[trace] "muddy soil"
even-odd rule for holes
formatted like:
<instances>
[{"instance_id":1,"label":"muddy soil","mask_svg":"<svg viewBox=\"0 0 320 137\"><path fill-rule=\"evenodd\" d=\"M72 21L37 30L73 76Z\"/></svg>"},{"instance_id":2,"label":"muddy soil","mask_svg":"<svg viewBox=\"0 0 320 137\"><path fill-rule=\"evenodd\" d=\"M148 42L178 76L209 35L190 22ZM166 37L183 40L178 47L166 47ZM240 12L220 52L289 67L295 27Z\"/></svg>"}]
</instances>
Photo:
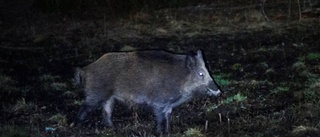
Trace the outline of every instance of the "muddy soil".
<instances>
[{"instance_id":1,"label":"muddy soil","mask_svg":"<svg viewBox=\"0 0 320 137\"><path fill-rule=\"evenodd\" d=\"M115 129L105 129L101 123L102 116L99 108L93 113L84 125L79 127L74 124L75 117L84 97L81 89L72 86L73 68L87 65L95 60L105 53L109 52L151 49L162 49L178 53L187 53L201 48L204 52L207 65L211 73L224 92L224 96L218 99L206 97L194 99L178 107L173 110L171 136L320 136L319 125L320 107L320 23L319 12L315 9L303 11L300 17L296 6L292 6L290 14L285 10L280 10L279 7L286 7L287 3L275 1L267 5L268 21L255 3L247 3L237 6L237 2L226 4L192 6L172 9L148 10L131 13L123 17L113 18L97 13L94 17L90 14L72 15L60 13L23 12L29 3L11 3L3 0L2 4L0 44L0 81L1 99L0 136L154 136L153 127L154 123L152 113L145 107L136 107L130 108L119 103L115 106L114 117Z\"/></svg>"}]
</instances>

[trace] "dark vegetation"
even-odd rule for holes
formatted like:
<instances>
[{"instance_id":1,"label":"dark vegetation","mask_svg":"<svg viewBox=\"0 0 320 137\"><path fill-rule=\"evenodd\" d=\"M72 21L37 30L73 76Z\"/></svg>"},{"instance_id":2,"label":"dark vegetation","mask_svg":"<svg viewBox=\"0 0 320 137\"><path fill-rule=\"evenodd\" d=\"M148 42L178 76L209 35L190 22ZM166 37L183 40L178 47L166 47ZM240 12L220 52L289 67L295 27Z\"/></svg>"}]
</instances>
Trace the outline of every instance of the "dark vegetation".
<instances>
[{"instance_id":1,"label":"dark vegetation","mask_svg":"<svg viewBox=\"0 0 320 137\"><path fill-rule=\"evenodd\" d=\"M76 127L73 122L83 98L82 91L72 86L73 68L77 66L84 66L92 62L106 52L148 49L163 49L175 52L187 52L200 48L204 50L208 67L217 82L225 92L225 96L218 100L210 98L195 99L176 108L172 115L172 136L303 136L319 136L320 96L320 39L319 10L316 3L311 0L290 1L282 0L271 0L266 2L264 6L266 15L262 14L260 4L256 0L206 1L188 1L132 0L120 1L96 0L92 1L78 0L47 0L11 1L1 0L0 5L0 108L0 136L153 136L153 120L143 108L135 107L130 109L120 104L116 106L114 113L115 130L101 128L101 116L100 111L95 112L84 127Z\"/></svg>"}]
</instances>

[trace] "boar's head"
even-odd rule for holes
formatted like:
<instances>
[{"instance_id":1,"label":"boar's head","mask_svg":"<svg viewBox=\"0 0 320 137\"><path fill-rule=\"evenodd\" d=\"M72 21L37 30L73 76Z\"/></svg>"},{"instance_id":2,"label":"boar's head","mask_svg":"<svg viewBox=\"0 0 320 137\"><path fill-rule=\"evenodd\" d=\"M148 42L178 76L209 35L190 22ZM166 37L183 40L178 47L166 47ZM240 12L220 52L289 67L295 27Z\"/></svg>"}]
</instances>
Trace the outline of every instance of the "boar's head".
<instances>
[{"instance_id":1,"label":"boar's head","mask_svg":"<svg viewBox=\"0 0 320 137\"><path fill-rule=\"evenodd\" d=\"M198 50L196 55L195 56L189 55L187 56L186 63L187 67L189 68L191 72L188 77L188 79L185 83L184 87L186 92L194 92L194 94L207 94L211 96L218 96L222 93L221 92L210 75L206 67L203 57L202 52L199 50Z\"/></svg>"}]
</instances>

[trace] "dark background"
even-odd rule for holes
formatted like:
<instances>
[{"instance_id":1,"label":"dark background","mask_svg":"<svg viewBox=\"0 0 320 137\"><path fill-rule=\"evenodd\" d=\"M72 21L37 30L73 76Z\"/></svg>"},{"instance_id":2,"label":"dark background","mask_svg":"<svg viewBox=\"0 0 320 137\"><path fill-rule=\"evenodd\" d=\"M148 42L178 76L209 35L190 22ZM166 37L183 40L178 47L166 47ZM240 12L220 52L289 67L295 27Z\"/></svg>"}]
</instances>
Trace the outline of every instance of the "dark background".
<instances>
[{"instance_id":1,"label":"dark background","mask_svg":"<svg viewBox=\"0 0 320 137\"><path fill-rule=\"evenodd\" d=\"M112 52L151 49L162 49L177 53L185 53L199 49L203 49L209 70L216 81L225 92L224 96L218 99L208 97L196 98L174 109L171 119L172 125L171 136L315 136L319 136L320 96L320 81L319 76L320 70L319 1L315 0L269 0L264 2L255 0L170 0L72 0L0 0L0 7L0 117L0 136L154 136L153 127L154 123L152 114L147 109L136 107L129 108L119 103L115 109L114 116L115 130L103 129L101 122L101 111L95 111L89 119L85 126L79 127L74 125L75 116L83 99L83 92L72 85L73 69L87 65L95 60L105 53Z\"/></svg>"}]
</instances>

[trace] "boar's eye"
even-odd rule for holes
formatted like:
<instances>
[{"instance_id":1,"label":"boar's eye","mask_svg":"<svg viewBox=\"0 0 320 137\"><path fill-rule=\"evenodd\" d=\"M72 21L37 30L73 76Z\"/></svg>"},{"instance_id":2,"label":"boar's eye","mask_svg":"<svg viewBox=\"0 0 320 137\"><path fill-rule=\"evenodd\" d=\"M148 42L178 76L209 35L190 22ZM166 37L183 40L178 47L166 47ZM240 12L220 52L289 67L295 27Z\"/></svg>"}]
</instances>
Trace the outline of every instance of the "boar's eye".
<instances>
[{"instance_id":1,"label":"boar's eye","mask_svg":"<svg viewBox=\"0 0 320 137\"><path fill-rule=\"evenodd\" d=\"M200 71L199 76L203 76L204 74L201 72Z\"/></svg>"}]
</instances>

